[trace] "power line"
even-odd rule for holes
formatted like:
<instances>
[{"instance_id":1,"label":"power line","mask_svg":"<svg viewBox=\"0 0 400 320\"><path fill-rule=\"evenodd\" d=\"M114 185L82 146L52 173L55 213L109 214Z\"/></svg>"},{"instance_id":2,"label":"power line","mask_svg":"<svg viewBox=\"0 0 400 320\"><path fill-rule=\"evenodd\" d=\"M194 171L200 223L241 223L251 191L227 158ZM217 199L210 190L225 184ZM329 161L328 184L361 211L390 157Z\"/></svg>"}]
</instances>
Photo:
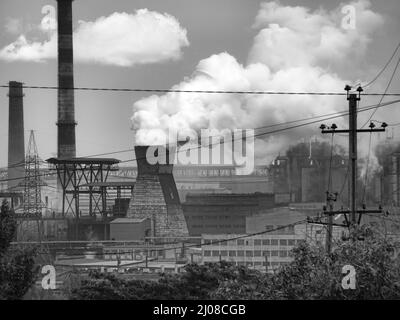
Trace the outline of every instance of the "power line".
<instances>
[{"instance_id":1,"label":"power line","mask_svg":"<svg viewBox=\"0 0 400 320\"><path fill-rule=\"evenodd\" d=\"M329 191L331 186L331 182L332 166L333 155L334 141L334 133L332 133L331 140L331 147L330 154L329 167L328 178L328 182L327 189L329 193Z\"/></svg>"},{"instance_id":2,"label":"power line","mask_svg":"<svg viewBox=\"0 0 400 320\"><path fill-rule=\"evenodd\" d=\"M362 203L364 203L366 193L366 189L368 180L368 174L370 158L371 149L372 137L372 131L370 134L369 141L368 154L366 168L365 177L364 186L363 190Z\"/></svg>"},{"instance_id":3,"label":"power line","mask_svg":"<svg viewBox=\"0 0 400 320\"><path fill-rule=\"evenodd\" d=\"M390 79L387 85L383 94L382 95L378 104L375 108L375 109L370 116L367 121L363 124L361 128L365 127L375 114L380 107L385 96L387 96L387 92L393 80L396 73L398 67L400 63L400 56L393 71Z\"/></svg>"},{"instance_id":4,"label":"power line","mask_svg":"<svg viewBox=\"0 0 400 320\"><path fill-rule=\"evenodd\" d=\"M400 48L400 42L399 42L390 58L384 66L376 76L370 81L365 85L361 87L364 88L365 88L369 86L378 79L381 75L386 69L391 62L399 48Z\"/></svg>"},{"instance_id":5,"label":"power line","mask_svg":"<svg viewBox=\"0 0 400 320\"><path fill-rule=\"evenodd\" d=\"M210 240L213 242L209 243L203 243L197 244L185 245L184 248L201 248L205 246L209 246L217 244L236 240L243 239L255 236L269 233L277 231L284 229L288 227L295 226L299 224L307 223L307 219L301 219L303 220L296 221L296 222L285 225L279 226L275 228L259 232L247 234L242 235L231 238L226 238L218 240ZM160 252L172 250L182 249L182 246L177 246L179 247L174 247L158 249L154 249L155 251ZM176 241L175 243L179 243L183 243L183 241ZM121 252L124 253L131 253L131 251L127 251L125 252ZM174 244L174 243L170 243L170 244Z\"/></svg>"},{"instance_id":6,"label":"power line","mask_svg":"<svg viewBox=\"0 0 400 320\"><path fill-rule=\"evenodd\" d=\"M271 134L277 133L293 129L309 125L317 123L321 121L333 119L348 115L350 112L339 112L338 115L325 118L289 127L277 129L275 130L257 134L252 135L254 138L266 135ZM135 158L127 160L121 161L118 163L124 163L131 162L139 160L143 160L147 158L146 157L142 158ZM357 110L357 113L364 112L372 109L376 107L375 105L373 106L366 107ZM4 179L0 180L0 182L19 180L24 179L24 177L16 177L18 178ZM394 101L386 102L380 106L386 106L400 102L400 100L395 100ZM201 146L196 146L196 147L184 150L181 149L176 152L185 152L201 148ZM55 175L58 173L54 172L55 173L49 173L38 175L41 176L46 176ZM220 141L216 143L207 146L209 147L211 146L225 143L225 139L223 142ZM233 139L236 140L241 140L242 138L241 136L240 139ZM84 157L78 157L79 159ZM119 152L114 152L117 153Z\"/></svg>"},{"instance_id":7,"label":"power line","mask_svg":"<svg viewBox=\"0 0 400 320\"><path fill-rule=\"evenodd\" d=\"M48 86L23 86L23 89L46 89L53 90L64 89L68 90L91 91L103 91L126 92L146 92L169 93L195 93L218 94L233 94L256 95L307 95L330 96L342 96L347 94L340 92L295 92L273 91L240 91L218 90L190 90L168 89L153 89L131 88L110 88L88 87L76 87L72 88L68 87ZM369 93L363 95L375 96L379 96L383 94L379 93ZM386 96L400 96L400 93L387 93ZM0 85L0 88L9 88L9 85Z\"/></svg>"}]
</instances>

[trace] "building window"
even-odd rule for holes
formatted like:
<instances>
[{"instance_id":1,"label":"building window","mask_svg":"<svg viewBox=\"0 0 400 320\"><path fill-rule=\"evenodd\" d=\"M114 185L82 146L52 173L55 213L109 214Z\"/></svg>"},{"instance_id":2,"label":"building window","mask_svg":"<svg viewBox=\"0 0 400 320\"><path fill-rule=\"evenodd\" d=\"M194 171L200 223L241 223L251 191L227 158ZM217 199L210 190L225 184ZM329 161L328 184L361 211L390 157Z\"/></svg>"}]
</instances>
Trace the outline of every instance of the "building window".
<instances>
[{"instance_id":1,"label":"building window","mask_svg":"<svg viewBox=\"0 0 400 320\"><path fill-rule=\"evenodd\" d=\"M242 257L244 256L244 251L242 250L238 250L237 252L237 256Z\"/></svg>"},{"instance_id":2,"label":"building window","mask_svg":"<svg viewBox=\"0 0 400 320\"><path fill-rule=\"evenodd\" d=\"M269 231L274 229L274 226L272 225L266 225L265 228L265 230Z\"/></svg>"},{"instance_id":3,"label":"building window","mask_svg":"<svg viewBox=\"0 0 400 320\"><path fill-rule=\"evenodd\" d=\"M219 251L212 251L212 256L215 257L215 256L219 256Z\"/></svg>"},{"instance_id":4,"label":"building window","mask_svg":"<svg viewBox=\"0 0 400 320\"><path fill-rule=\"evenodd\" d=\"M287 257L287 251L285 250L280 250L279 255L281 257Z\"/></svg>"},{"instance_id":5,"label":"building window","mask_svg":"<svg viewBox=\"0 0 400 320\"><path fill-rule=\"evenodd\" d=\"M233 250L229 251L229 256L231 257L235 257L236 255L236 251L231 251Z\"/></svg>"},{"instance_id":6,"label":"building window","mask_svg":"<svg viewBox=\"0 0 400 320\"><path fill-rule=\"evenodd\" d=\"M244 240L240 239L238 240L237 241L237 245L239 246L243 246L244 244Z\"/></svg>"},{"instance_id":7,"label":"building window","mask_svg":"<svg viewBox=\"0 0 400 320\"><path fill-rule=\"evenodd\" d=\"M276 246L278 245L278 239L271 239L271 245Z\"/></svg>"},{"instance_id":8,"label":"building window","mask_svg":"<svg viewBox=\"0 0 400 320\"><path fill-rule=\"evenodd\" d=\"M263 256L265 256L269 257L270 255L270 251L263 251Z\"/></svg>"},{"instance_id":9,"label":"building window","mask_svg":"<svg viewBox=\"0 0 400 320\"><path fill-rule=\"evenodd\" d=\"M227 256L227 251L223 250L221 250L220 253L221 256Z\"/></svg>"},{"instance_id":10,"label":"building window","mask_svg":"<svg viewBox=\"0 0 400 320\"><path fill-rule=\"evenodd\" d=\"M254 246L261 246L261 240L254 240Z\"/></svg>"},{"instance_id":11,"label":"building window","mask_svg":"<svg viewBox=\"0 0 400 320\"><path fill-rule=\"evenodd\" d=\"M262 244L265 245L270 245L270 240L268 239L264 239L263 241L262 239Z\"/></svg>"},{"instance_id":12,"label":"building window","mask_svg":"<svg viewBox=\"0 0 400 320\"><path fill-rule=\"evenodd\" d=\"M219 245L223 246L227 246L228 245L228 241L223 241L219 243L221 244Z\"/></svg>"},{"instance_id":13,"label":"building window","mask_svg":"<svg viewBox=\"0 0 400 320\"><path fill-rule=\"evenodd\" d=\"M291 239L288 240L288 245L290 246L294 246L295 244L295 240Z\"/></svg>"},{"instance_id":14,"label":"building window","mask_svg":"<svg viewBox=\"0 0 400 320\"><path fill-rule=\"evenodd\" d=\"M261 266L262 264L262 262L260 261L254 262L254 265L257 266Z\"/></svg>"},{"instance_id":15,"label":"building window","mask_svg":"<svg viewBox=\"0 0 400 320\"><path fill-rule=\"evenodd\" d=\"M279 253L279 251L277 250L272 250L271 253L271 257L278 257Z\"/></svg>"},{"instance_id":16,"label":"building window","mask_svg":"<svg viewBox=\"0 0 400 320\"><path fill-rule=\"evenodd\" d=\"M251 246L252 245L252 241L250 240L246 240L246 244L247 246Z\"/></svg>"},{"instance_id":17,"label":"building window","mask_svg":"<svg viewBox=\"0 0 400 320\"><path fill-rule=\"evenodd\" d=\"M250 267L254 265L253 264L252 262L246 262L246 266L249 266L247 267L251 266Z\"/></svg>"},{"instance_id":18,"label":"building window","mask_svg":"<svg viewBox=\"0 0 400 320\"><path fill-rule=\"evenodd\" d=\"M204 252L204 256L211 256L211 251L209 250L205 250Z\"/></svg>"},{"instance_id":19,"label":"building window","mask_svg":"<svg viewBox=\"0 0 400 320\"><path fill-rule=\"evenodd\" d=\"M254 253L254 257L260 257L261 255L261 251L259 250L255 250Z\"/></svg>"},{"instance_id":20,"label":"building window","mask_svg":"<svg viewBox=\"0 0 400 320\"><path fill-rule=\"evenodd\" d=\"M247 250L246 253L246 257L253 257L253 251Z\"/></svg>"},{"instance_id":21,"label":"building window","mask_svg":"<svg viewBox=\"0 0 400 320\"><path fill-rule=\"evenodd\" d=\"M285 239L280 239L279 244L282 246L287 246L287 240Z\"/></svg>"}]
</instances>

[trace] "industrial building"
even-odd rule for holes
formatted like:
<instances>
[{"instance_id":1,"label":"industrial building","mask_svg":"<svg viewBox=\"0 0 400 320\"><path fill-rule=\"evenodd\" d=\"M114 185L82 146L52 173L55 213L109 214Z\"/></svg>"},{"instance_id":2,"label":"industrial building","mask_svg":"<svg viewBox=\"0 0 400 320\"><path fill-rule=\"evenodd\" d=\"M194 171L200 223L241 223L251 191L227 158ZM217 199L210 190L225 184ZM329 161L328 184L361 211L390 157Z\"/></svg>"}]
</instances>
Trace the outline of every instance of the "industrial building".
<instances>
[{"instance_id":1,"label":"industrial building","mask_svg":"<svg viewBox=\"0 0 400 320\"><path fill-rule=\"evenodd\" d=\"M294 224L307 218L306 214L289 207L274 209L264 213L246 218L246 232L239 234L202 234L202 262L217 262L223 260L232 262L238 265L245 266L263 271L271 271L290 262L293 259L290 252L299 242L304 241L318 245L322 245L325 241L326 233L324 226L306 223L305 221L300 224L284 227L289 224ZM333 239L339 239L343 233L343 228L333 226Z\"/></svg>"},{"instance_id":2,"label":"industrial building","mask_svg":"<svg viewBox=\"0 0 400 320\"><path fill-rule=\"evenodd\" d=\"M190 236L199 236L203 234L231 234L244 233L246 229L246 217L260 213L275 206L274 195L265 193L243 194L192 194L188 193L183 208L189 231Z\"/></svg>"},{"instance_id":3,"label":"industrial building","mask_svg":"<svg viewBox=\"0 0 400 320\"><path fill-rule=\"evenodd\" d=\"M306 143L302 143L296 146L284 156L279 155L273 162L270 168L274 194L276 203L303 202L325 202L325 193L330 183L330 189L334 192L339 192L342 190L347 190L347 181L346 177L348 169L348 161L343 156L337 155L332 156L319 152L312 152L312 147L322 149L323 144L316 142L310 142L310 146ZM347 200L347 192L344 192L341 200L345 203Z\"/></svg>"},{"instance_id":4,"label":"industrial building","mask_svg":"<svg viewBox=\"0 0 400 320\"><path fill-rule=\"evenodd\" d=\"M289 262L288 251L299 241L309 238L318 243L324 240L324 229L310 224L298 225L280 231L252 237L247 240L231 240L214 245L212 241L269 230L294 222L321 211L328 185L333 192L342 192L341 202L345 203L347 199L347 180L348 166L347 159L340 155L331 156L317 150L321 146L316 142L304 143L282 156L278 156L271 165L258 165L250 175L242 176L236 174L234 165L196 165L150 164L146 159L147 146L135 146L136 167L121 167L119 159L76 157L74 74L72 0L58 0L58 56L57 135L57 156L47 160L47 166L35 164L35 176L39 176L49 188L40 192L43 206L32 215L30 209L24 208L23 195L27 193L18 179L26 175L22 82L9 82L9 133L8 168L0 171L0 197L10 198L12 207L29 213L24 219L35 224L39 218L41 225L39 240L61 241L83 241L99 244L96 253L97 258L112 260L125 250L129 251L125 258L130 261L148 258L176 259L187 254L183 247L181 255L172 246L170 252L165 242L198 243L203 239L205 246L201 248L203 262L227 258L237 263L257 267L274 267ZM393 152L386 157L382 173L374 185L383 203L400 206L400 152ZM125 243L118 245L111 241L137 241L133 244ZM302 202L309 204L312 208L301 207ZM143 255L143 245L149 246ZM20 234L27 235L27 230L21 230ZM141 255L141 259L134 258Z\"/></svg>"}]
</instances>

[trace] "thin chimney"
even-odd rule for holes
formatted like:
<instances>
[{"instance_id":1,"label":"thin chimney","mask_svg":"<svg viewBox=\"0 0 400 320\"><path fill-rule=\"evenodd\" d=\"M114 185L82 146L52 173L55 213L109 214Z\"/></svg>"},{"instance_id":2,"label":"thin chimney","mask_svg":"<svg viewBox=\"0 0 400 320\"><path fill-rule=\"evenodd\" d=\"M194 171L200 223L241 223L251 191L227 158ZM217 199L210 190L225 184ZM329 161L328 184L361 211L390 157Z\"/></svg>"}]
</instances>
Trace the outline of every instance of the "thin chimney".
<instances>
[{"instance_id":1,"label":"thin chimney","mask_svg":"<svg viewBox=\"0 0 400 320\"><path fill-rule=\"evenodd\" d=\"M72 158L76 156L76 145L75 128L76 124L75 120L74 95L73 56L73 31L72 0L57 0L58 6L58 87L58 120L57 124L58 128L58 158Z\"/></svg>"},{"instance_id":2,"label":"thin chimney","mask_svg":"<svg viewBox=\"0 0 400 320\"><path fill-rule=\"evenodd\" d=\"M8 188L12 191L16 191L15 189L20 182L19 178L23 177L24 173L24 161L25 157L24 140L24 128L23 105L23 85L21 82L9 81L9 122L8 145L8 180Z\"/></svg>"}]
</instances>

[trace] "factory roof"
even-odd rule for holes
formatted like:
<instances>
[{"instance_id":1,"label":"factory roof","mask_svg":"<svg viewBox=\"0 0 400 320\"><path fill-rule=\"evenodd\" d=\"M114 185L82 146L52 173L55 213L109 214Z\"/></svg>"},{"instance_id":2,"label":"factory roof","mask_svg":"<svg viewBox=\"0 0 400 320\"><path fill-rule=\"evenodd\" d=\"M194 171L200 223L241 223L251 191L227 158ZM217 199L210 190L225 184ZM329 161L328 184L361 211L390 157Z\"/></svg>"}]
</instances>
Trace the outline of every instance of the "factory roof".
<instances>
[{"instance_id":1,"label":"factory roof","mask_svg":"<svg viewBox=\"0 0 400 320\"><path fill-rule=\"evenodd\" d=\"M21 196L25 193L21 192L12 192L5 190L7 191L0 191L0 198L3 197L7 198L10 197L16 197Z\"/></svg>"},{"instance_id":2,"label":"factory roof","mask_svg":"<svg viewBox=\"0 0 400 320\"><path fill-rule=\"evenodd\" d=\"M144 221L150 219L148 218L143 218L139 219L135 218L118 218L114 220L109 223L123 223L121 224L128 223L140 223Z\"/></svg>"},{"instance_id":3,"label":"factory roof","mask_svg":"<svg viewBox=\"0 0 400 320\"><path fill-rule=\"evenodd\" d=\"M81 157L77 157L75 158L50 158L46 160L48 163L55 164L106 164L110 165L119 163L121 161L120 160L113 158L99 158Z\"/></svg>"},{"instance_id":4,"label":"factory roof","mask_svg":"<svg viewBox=\"0 0 400 320\"><path fill-rule=\"evenodd\" d=\"M136 181L109 181L105 182L98 182L90 183L82 185L84 187L131 187L135 185Z\"/></svg>"}]
</instances>

